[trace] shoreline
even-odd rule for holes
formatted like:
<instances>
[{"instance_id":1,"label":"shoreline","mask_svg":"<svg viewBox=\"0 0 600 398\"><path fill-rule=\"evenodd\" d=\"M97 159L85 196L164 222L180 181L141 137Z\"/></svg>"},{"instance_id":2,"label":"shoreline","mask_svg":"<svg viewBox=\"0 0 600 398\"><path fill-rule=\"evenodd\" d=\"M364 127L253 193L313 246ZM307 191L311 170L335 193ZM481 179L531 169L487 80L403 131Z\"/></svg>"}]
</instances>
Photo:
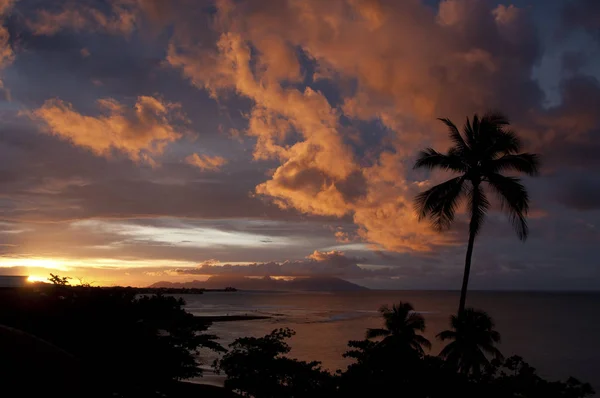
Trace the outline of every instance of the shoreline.
<instances>
[{"instance_id":1,"label":"shoreline","mask_svg":"<svg viewBox=\"0 0 600 398\"><path fill-rule=\"evenodd\" d=\"M271 316L259 315L194 315L199 320L206 321L214 323L217 322L226 322L241 321L260 320L271 319Z\"/></svg>"}]
</instances>

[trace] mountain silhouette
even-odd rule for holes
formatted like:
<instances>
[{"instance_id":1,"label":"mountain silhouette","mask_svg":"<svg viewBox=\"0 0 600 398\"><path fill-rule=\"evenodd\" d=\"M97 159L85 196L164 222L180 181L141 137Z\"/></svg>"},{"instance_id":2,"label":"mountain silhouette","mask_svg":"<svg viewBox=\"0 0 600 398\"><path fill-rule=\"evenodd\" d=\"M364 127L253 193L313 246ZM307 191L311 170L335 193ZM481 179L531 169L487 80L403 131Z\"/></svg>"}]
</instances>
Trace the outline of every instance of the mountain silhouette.
<instances>
[{"instance_id":1,"label":"mountain silhouette","mask_svg":"<svg viewBox=\"0 0 600 398\"><path fill-rule=\"evenodd\" d=\"M260 278L253 278L241 276L217 275L219 276L212 276L206 281L195 281L179 283L162 281L152 284L150 288L189 288L212 289L223 289L227 287L233 287L239 290L292 291L351 291L368 290L367 288L335 277L302 277L289 280L277 279L267 276Z\"/></svg>"}]
</instances>

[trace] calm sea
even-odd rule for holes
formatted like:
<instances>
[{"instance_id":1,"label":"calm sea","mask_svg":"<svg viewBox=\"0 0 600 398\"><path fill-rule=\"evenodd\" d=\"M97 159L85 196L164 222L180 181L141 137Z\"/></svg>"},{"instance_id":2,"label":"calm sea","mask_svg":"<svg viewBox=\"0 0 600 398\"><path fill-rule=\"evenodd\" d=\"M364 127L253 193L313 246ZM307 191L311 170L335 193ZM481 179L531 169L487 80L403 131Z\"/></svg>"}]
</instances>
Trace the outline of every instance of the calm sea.
<instances>
[{"instance_id":1,"label":"calm sea","mask_svg":"<svg viewBox=\"0 0 600 398\"><path fill-rule=\"evenodd\" d=\"M432 354L437 354L441 347L434 335L447 328L449 316L457 310L458 292L429 291L366 291L362 292L325 293L254 292L212 293L184 296L189 311L197 315L226 315L247 314L270 315L271 319L263 320L217 323L212 326L210 331L220 336L222 345L242 336L261 336L278 327L290 327L297 333L290 341L292 357L307 360L319 360L329 370L344 369L348 363L342 356L349 340L363 339L366 328L379 327L383 321L376 310L383 304L407 301L423 314L427 322L426 337L433 342ZM545 377L563 379L571 375L592 384L596 390L600 390L600 293L473 292L469 292L468 306L485 310L492 316L502 337L501 350L506 357L516 354L521 356ZM207 372L204 381L219 383L219 379Z\"/></svg>"}]
</instances>

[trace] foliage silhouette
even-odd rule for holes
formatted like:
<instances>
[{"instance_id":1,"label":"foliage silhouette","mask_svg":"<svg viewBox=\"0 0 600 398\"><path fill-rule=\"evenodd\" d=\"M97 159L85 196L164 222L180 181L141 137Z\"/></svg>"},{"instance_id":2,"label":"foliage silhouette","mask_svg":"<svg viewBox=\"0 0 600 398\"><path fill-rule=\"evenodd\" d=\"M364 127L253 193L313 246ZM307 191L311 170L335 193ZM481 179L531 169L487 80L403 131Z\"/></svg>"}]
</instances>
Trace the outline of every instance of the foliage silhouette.
<instances>
[{"instance_id":1,"label":"foliage silhouette","mask_svg":"<svg viewBox=\"0 0 600 398\"><path fill-rule=\"evenodd\" d=\"M458 372L466 374L473 374L478 377L485 367L489 366L490 362L486 355L490 355L499 360L503 358L501 353L495 345L501 341L500 333L494 330L494 323L490 316L484 312L468 308L463 311L462 315L458 316L453 315L450 320L451 326L451 330L446 330L438 334L436 337L442 341L453 340L443 348L439 356L445 359L447 363L456 368Z\"/></svg>"},{"instance_id":2,"label":"foliage silhouette","mask_svg":"<svg viewBox=\"0 0 600 398\"><path fill-rule=\"evenodd\" d=\"M399 304L394 304L391 309L386 305L382 306L379 310L384 319L385 328L373 329L368 329L366 335L367 339L383 337L383 340L379 343L389 349L403 350L407 348L411 349L421 356L424 355L424 348L431 349L431 342L417 332L425 332L425 321L421 314L414 312L413 306L409 303L398 302Z\"/></svg>"},{"instance_id":3,"label":"foliage silhouette","mask_svg":"<svg viewBox=\"0 0 600 398\"><path fill-rule=\"evenodd\" d=\"M225 351L216 341L216 336L204 333L210 325L183 310L184 300L162 295L146 296L137 296L135 289L69 286L59 283L55 285L39 284L32 288L0 291L0 323L33 334L75 357L86 375L102 382L85 396L107 396L115 393L121 396L152 396L158 392L167 391L174 381L202 375L195 354L203 347L219 351ZM83 384L93 381L88 379Z\"/></svg>"},{"instance_id":4,"label":"foliage silhouette","mask_svg":"<svg viewBox=\"0 0 600 398\"><path fill-rule=\"evenodd\" d=\"M526 189L519 178L501 175L502 171L517 172L532 176L538 175L539 159L537 155L529 153L520 153L522 144L516 133L508 128L510 123L506 116L499 113L488 112L481 119L476 113L471 120L467 118L462 134L450 119L440 119L448 128L453 145L445 155L429 147L420 152L413 168L440 169L460 174L460 175L420 193L415 199L415 208L420 219L429 218L434 228L441 231L449 228L454 220L456 211L463 198L468 197L468 211L470 216L468 245L458 313L460 315L465 308L466 298L474 241L483 224L485 216L490 207L490 203L483 188L484 182L496 194L521 240L525 240L529 234L526 218L529 206L529 198Z\"/></svg>"},{"instance_id":5,"label":"foliage silhouette","mask_svg":"<svg viewBox=\"0 0 600 398\"><path fill-rule=\"evenodd\" d=\"M345 353L343 357L355 359L354 363L350 364L344 372L340 372L339 387L338 391L340 397L366 396L387 396L393 391L401 391L401 395L406 397L423 398L445 397L452 396L449 392L460 392L457 396L467 397L474 396L469 394L471 387L466 376L456 373L452 368L445 366L441 358L426 355L421 357L404 351L400 354L374 342L367 340L361 341L350 341L348 345L350 350Z\"/></svg>"},{"instance_id":6,"label":"foliage silhouette","mask_svg":"<svg viewBox=\"0 0 600 398\"><path fill-rule=\"evenodd\" d=\"M492 361L486 360L485 353L498 354L494 344L499 341L499 334L493 330L493 322L484 312L466 309L461 317L452 317L453 329L439 334L440 338L453 340L444 350L447 354L440 356L424 355L422 347L426 346L418 333L425 330L425 321L408 302L380 309L386 329L369 329L367 335L381 340L350 341L344 357L353 361L346 369L334 375L322 369L318 361L307 362L289 358L290 348L286 341L295 333L289 329L277 329L262 338L246 337L235 340L221 359L214 362L217 369L226 374L225 389L203 389L197 385L175 381L200 374L195 352L201 347L224 351L216 341L216 336L205 333L208 323L185 312L182 299L161 295L139 295L135 289L70 286L59 283L54 285L43 284L28 288L0 290L0 323L8 326L0 326L0 376L5 397L8 385L21 385L18 396L38 396L67 383L76 390L59 390L61 397L140 397L235 396L239 395L260 398L287 397L327 397L388 396L392 393L411 398L446 398L453 395L468 398L588 398L594 394L590 385L571 378L564 382L546 381L518 356L502 362L499 355ZM13 362L4 360L8 352L13 358L27 347L33 352L23 354L24 361L45 362L57 368L55 372L47 373L37 366L38 373L19 373ZM7 344L16 343L14 349L7 349Z\"/></svg>"},{"instance_id":7,"label":"foliage silhouette","mask_svg":"<svg viewBox=\"0 0 600 398\"><path fill-rule=\"evenodd\" d=\"M291 359L285 356L290 350L290 346L284 341L295 334L290 328L275 329L269 334L261 338L247 337L237 339L229 346L231 350L215 363L216 368L228 376L224 384L226 388L245 396L265 398L286 397L330 397L335 390L334 377L329 373L321 369L320 363L316 361L308 362Z\"/></svg>"},{"instance_id":8,"label":"foliage silhouette","mask_svg":"<svg viewBox=\"0 0 600 398\"><path fill-rule=\"evenodd\" d=\"M452 317L456 330L439 333L447 339L451 338L455 340L445 349L449 356L407 355L405 350L402 356L379 343L367 340L348 342L350 350L343 355L354 360L340 376L338 380L338 397L367 396L388 396L393 391L401 392L402 396L414 398L445 398L449 397L476 398L484 397L495 398L583 398L592 396L594 392L590 385L571 378L564 382L549 382L538 376L533 368L527 364L519 357L511 357L503 363L498 351L493 345L501 340L499 334L493 330L493 321L486 313L467 309L461 319L457 316ZM497 357L490 362L485 357L484 352L492 353ZM465 328L464 323L473 326Z\"/></svg>"},{"instance_id":9,"label":"foliage silhouette","mask_svg":"<svg viewBox=\"0 0 600 398\"><path fill-rule=\"evenodd\" d=\"M458 378L453 370L440 365L444 362L439 358L424 355L423 347L430 349L430 341L417 333L425 331L425 321L421 314L415 313L412 304L401 302L397 305L393 305L391 309L387 306L382 306L380 310L385 324L385 329L368 329L366 334L367 340L359 341L350 341L348 345L350 349L342 356L356 360L341 374L339 390L340 396L384 396L395 390L402 391L404 396L415 397L426 397L445 396L451 384L461 385L463 393L468 386L466 378ZM433 379L444 382L443 390L440 383L433 384L429 381ZM378 342L368 340L375 337L385 337Z\"/></svg>"},{"instance_id":10,"label":"foliage silhouette","mask_svg":"<svg viewBox=\"0 0 600 398\"><path fill-rule=\"evenodd\" d=\"M512 356L504 362L495 361L487 368L487 372L481 380L489 386L487 396L491 398L515 398L519 397L532 398L576 398L589 397L594 395L594 391L590 385L586 383L582 383L577 379L570 377L565 382L549 381L544 380L536 373L536 369L527 364L520 356Z\"/></svg>"},{"instance_id":11,"label":"foliage silhouette","mask_svg":"<svg viewBox=\"0 0 600 398\"><path fill-rule=\"evenodd\" d=\"M50 278L48 278L51 284L65 286L70 285L69 279L72 279L69 277L61 277L52 273L50 273Z\"/></svg>"},{"instance_id":12,"label":"foliage silhouette","mask_svg":"<svg viewBox=\"0 0 600 398\"><path fill-rule=\"evenodd\" d=\"M513 357L504 362L498 357L490 362L486 360L475 367L462 359L457 362L459 366L450 362L452 355L447 358L423 355L408 342L413 341L409 336L425 329L425 320L413 311L413 307L406 302L392 307L382 307L381 311L387 329L368 329L367 336L384 337L379 341L366 340L348 342L349 349L343 356L354 361L344 371L338 370L336 377L322 370L318 362L306 362L287 358L291 348L285 341L295 333L289 329L278 329L261 338L248 337L238 339L230 345L230 351L215 364L227 375L225 387L244 396L260 398L287 397L333 397L388 396L393 392L409 398L443 398L458 396L465 398L587 398L594 394L591 387L572 378L564 382L548 382L537 375L535 370L518 357ZM458 324L458 330L467 334L442 332L460 342L463 337L473 339L472 347L482 352L489 351L497 353L492 343L499 342L499 335L493 329L493 322L485 313L467 309L462 319L473 320L475 327L474 332ZM386 338L393 342L385 343Z\"/></svg>"}]
</instances>

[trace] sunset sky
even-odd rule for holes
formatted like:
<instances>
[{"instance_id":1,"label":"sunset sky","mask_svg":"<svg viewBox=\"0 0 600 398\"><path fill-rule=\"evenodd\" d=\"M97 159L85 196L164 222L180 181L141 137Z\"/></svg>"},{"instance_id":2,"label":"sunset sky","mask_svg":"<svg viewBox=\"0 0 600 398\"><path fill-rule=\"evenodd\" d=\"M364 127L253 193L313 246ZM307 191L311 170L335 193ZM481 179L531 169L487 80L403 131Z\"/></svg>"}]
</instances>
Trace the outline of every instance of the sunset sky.
<instances>
[{"instance_id":1,"label":"sunset sky","mask_svg":"<svg viewBox=\"0 0 600 398\"><path fill-rule=\"evenodd\" d=\"M145 285L161 280L186 281L224 273L261 276L335 275L373 288L459 288L467 236L465 214L461 214L452 230L441 235L417 220L411 206L414 195L448 176L411 169L418 151L428 145L444 151L450 144L438 117L449 117L461 126L467 116L493 108L506 112L525 141L525 150L543 155L542 176L524 180L531 194L530 239L520 243L496 201L474 249L472 289L597 289L600 284L600 173L600 0L516 0L510 3L481 0L19 0L0 0L3 27L0 33L0 273L25 274L41 278L53 272L101 284Z\"/></svg>"}]
</instances>

